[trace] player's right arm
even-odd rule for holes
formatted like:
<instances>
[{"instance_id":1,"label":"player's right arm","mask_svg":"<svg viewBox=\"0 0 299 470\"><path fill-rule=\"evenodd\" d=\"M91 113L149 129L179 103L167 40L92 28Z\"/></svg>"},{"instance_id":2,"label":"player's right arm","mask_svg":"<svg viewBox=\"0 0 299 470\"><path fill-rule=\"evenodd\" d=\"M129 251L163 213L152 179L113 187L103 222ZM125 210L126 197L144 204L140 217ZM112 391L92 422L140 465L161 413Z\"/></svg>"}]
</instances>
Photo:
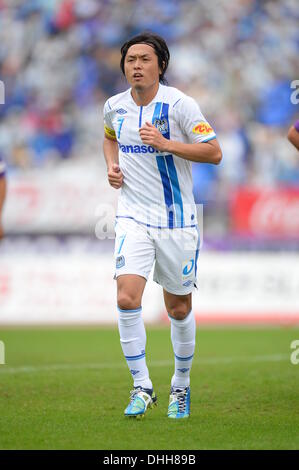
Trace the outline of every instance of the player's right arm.
<instances>
[{"instance_id":1,"label":"player's right arm","mask_svg":"<svg viewBox=\"0 0 299 470\"><path fill-rule=\"evenodd\" d=\"M109 184L116 189L119 189L122 185L123 179L123 175L119 167L118 158L118 146L117 142L105 136L104 138L103 149L105 158L107 166L107 172Z\"/></svg>"},{"instance_id":2,"label":"player's right arm","mask_svg":"<svg viewBox=\"0 0 299 470\"><path fill-rule=\"evenodd\" d=\"M123 180L123 175L120 169L119 164L119 152L118 145L115 132L113 128L112 122L110 116L110 111L108 101L104 104L104 137L103 148L104 156L106 161L107 169L108 180L110 185L116 189L118 189L122 186Z\"/></svg>"},{"instance_id":3,"label":"player's right arm","mask_svg":"<svg viewBox=\"0 0 299 470\"><path fill-rule=\"evenodd\" d=\"M287 136L289 141L299 150L299 121L297 121L295 125L290 127L289 131Z\"/></svg>"}]
</instances>

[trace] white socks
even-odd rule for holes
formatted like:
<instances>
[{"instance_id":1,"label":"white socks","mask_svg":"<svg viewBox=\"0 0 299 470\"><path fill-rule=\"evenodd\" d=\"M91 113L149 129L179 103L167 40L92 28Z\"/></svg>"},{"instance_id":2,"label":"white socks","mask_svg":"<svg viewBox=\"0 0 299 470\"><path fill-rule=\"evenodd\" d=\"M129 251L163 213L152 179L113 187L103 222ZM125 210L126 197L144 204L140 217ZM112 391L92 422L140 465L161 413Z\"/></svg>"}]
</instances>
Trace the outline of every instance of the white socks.
<instances>
[{"instance_id":1,"label":"white socks","mask_svg":"<svg viewBox=\"0 0 299 470\"><path fill-rule=\"evenodd\" d=\"M134 387L141 386L148 389L154 388L150 379L145 357L146 335L145 329L142 317L142 307L134 310L123 310L118 307L118 322L121 346L134 382ZM171 323L171 337L175 359L175 372L171 381L171 386L175 388L184 388L190 386L190 373L195 347L196 324L194 315L192 309L189 314L182 320L177 320L169 316Z\"/></svg>"},{"instance_id":2,"label":"white socks","mask_svg":"<svg viewBox=\"0 0 299 470\"><path fill-rule=\"evenodd\" d=\"M175 388L184 388L190 386L190 373L195 347L196 325L193 311L191 310L189 314L182 320L175 319L169 316L171 323L171 337L175 358L175 372L171 381L171 386Z\"/></svg>"},{"instance_id":3,"label":"white socks","mask_svg":"<svg viewBox=\"0 0 299 470\"><path fill-rule=\"evenodd\" d=\"M153 388L152 383L150 379L145 357L146 335L144 324L141 314L142 314L142 307L134 310L123 310L118 307L118 324L121 344L123 352L134 381L134 387L141 386L144 388L151 389Z\"/></svg>"}]
</instances>

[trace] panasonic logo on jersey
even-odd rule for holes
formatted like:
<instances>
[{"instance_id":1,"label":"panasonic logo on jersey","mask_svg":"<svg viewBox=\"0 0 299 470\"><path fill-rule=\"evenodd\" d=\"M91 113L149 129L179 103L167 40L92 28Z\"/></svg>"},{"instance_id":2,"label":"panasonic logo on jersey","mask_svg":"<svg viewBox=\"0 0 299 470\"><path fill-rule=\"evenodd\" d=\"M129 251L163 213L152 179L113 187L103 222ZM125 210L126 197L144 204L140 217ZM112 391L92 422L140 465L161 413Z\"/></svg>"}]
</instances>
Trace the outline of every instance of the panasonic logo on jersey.
<instances>
[{"instance_id":1,"label":"panasonic logo on jersey","mask_svg":"<svg viewBox=\"0 0 299 470\"><path fill-rule=\"evenodd\" d=\"M119 147L122 152L127 153L161 153L160 151L151 146L143 145L124 145L118 142Z\"/></svg>"}]
</instances>

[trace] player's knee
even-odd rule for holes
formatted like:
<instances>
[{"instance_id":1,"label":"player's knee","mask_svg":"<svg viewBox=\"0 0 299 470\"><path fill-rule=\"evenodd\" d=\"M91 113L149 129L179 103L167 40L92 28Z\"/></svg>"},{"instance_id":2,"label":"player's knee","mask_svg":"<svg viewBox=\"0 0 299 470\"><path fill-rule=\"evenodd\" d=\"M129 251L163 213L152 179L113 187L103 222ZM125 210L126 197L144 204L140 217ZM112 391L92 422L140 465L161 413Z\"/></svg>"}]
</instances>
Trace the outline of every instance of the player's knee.
<instances>
[{"instance_id":1,"label":"player's knee","mask_svg":"<svg viewBox=\"0 0 299 470\"><path fill-rule=\"evenodd\" d=\"M177 320L183 320L187 316L190 311L190 309L187 305L181 304L182 305L175 306L171 308L168 309L168 312L171 317Z\"/></svg>"},{"instance_id":2,"label":"player's knee","mask_svg":"<svg viewBox=\"0 0 299 470\"><path fill-rule=\"evenodd\" d=\"M136 298L136 296L131 295L128 293L120 293L118 296L117 301L118 307L123 310L132 310L136 309L140 307L140 299Z\"/></svg>"}]
</instances>

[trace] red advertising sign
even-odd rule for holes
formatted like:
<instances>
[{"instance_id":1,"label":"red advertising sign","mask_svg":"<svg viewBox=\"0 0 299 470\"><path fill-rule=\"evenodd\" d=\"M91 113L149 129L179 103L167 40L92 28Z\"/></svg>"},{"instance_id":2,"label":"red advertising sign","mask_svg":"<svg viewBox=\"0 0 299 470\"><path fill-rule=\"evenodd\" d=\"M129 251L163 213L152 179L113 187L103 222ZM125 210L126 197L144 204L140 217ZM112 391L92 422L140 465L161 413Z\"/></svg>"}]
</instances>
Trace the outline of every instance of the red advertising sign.
<instances>
[{"instance_id":1,"label":"red advertising sign","mask_svg":"<svg viewBox=\"0 0 299 470\"><path fill-rule=\"evenodd\" d=\"M250 236L277 238L299 238L299 187L283 187L274 189L259 189L246 187L238 189L233 196L231 207L231 215L232 229L234 234L242 236Z\"/></svg>"}]
</instances>

